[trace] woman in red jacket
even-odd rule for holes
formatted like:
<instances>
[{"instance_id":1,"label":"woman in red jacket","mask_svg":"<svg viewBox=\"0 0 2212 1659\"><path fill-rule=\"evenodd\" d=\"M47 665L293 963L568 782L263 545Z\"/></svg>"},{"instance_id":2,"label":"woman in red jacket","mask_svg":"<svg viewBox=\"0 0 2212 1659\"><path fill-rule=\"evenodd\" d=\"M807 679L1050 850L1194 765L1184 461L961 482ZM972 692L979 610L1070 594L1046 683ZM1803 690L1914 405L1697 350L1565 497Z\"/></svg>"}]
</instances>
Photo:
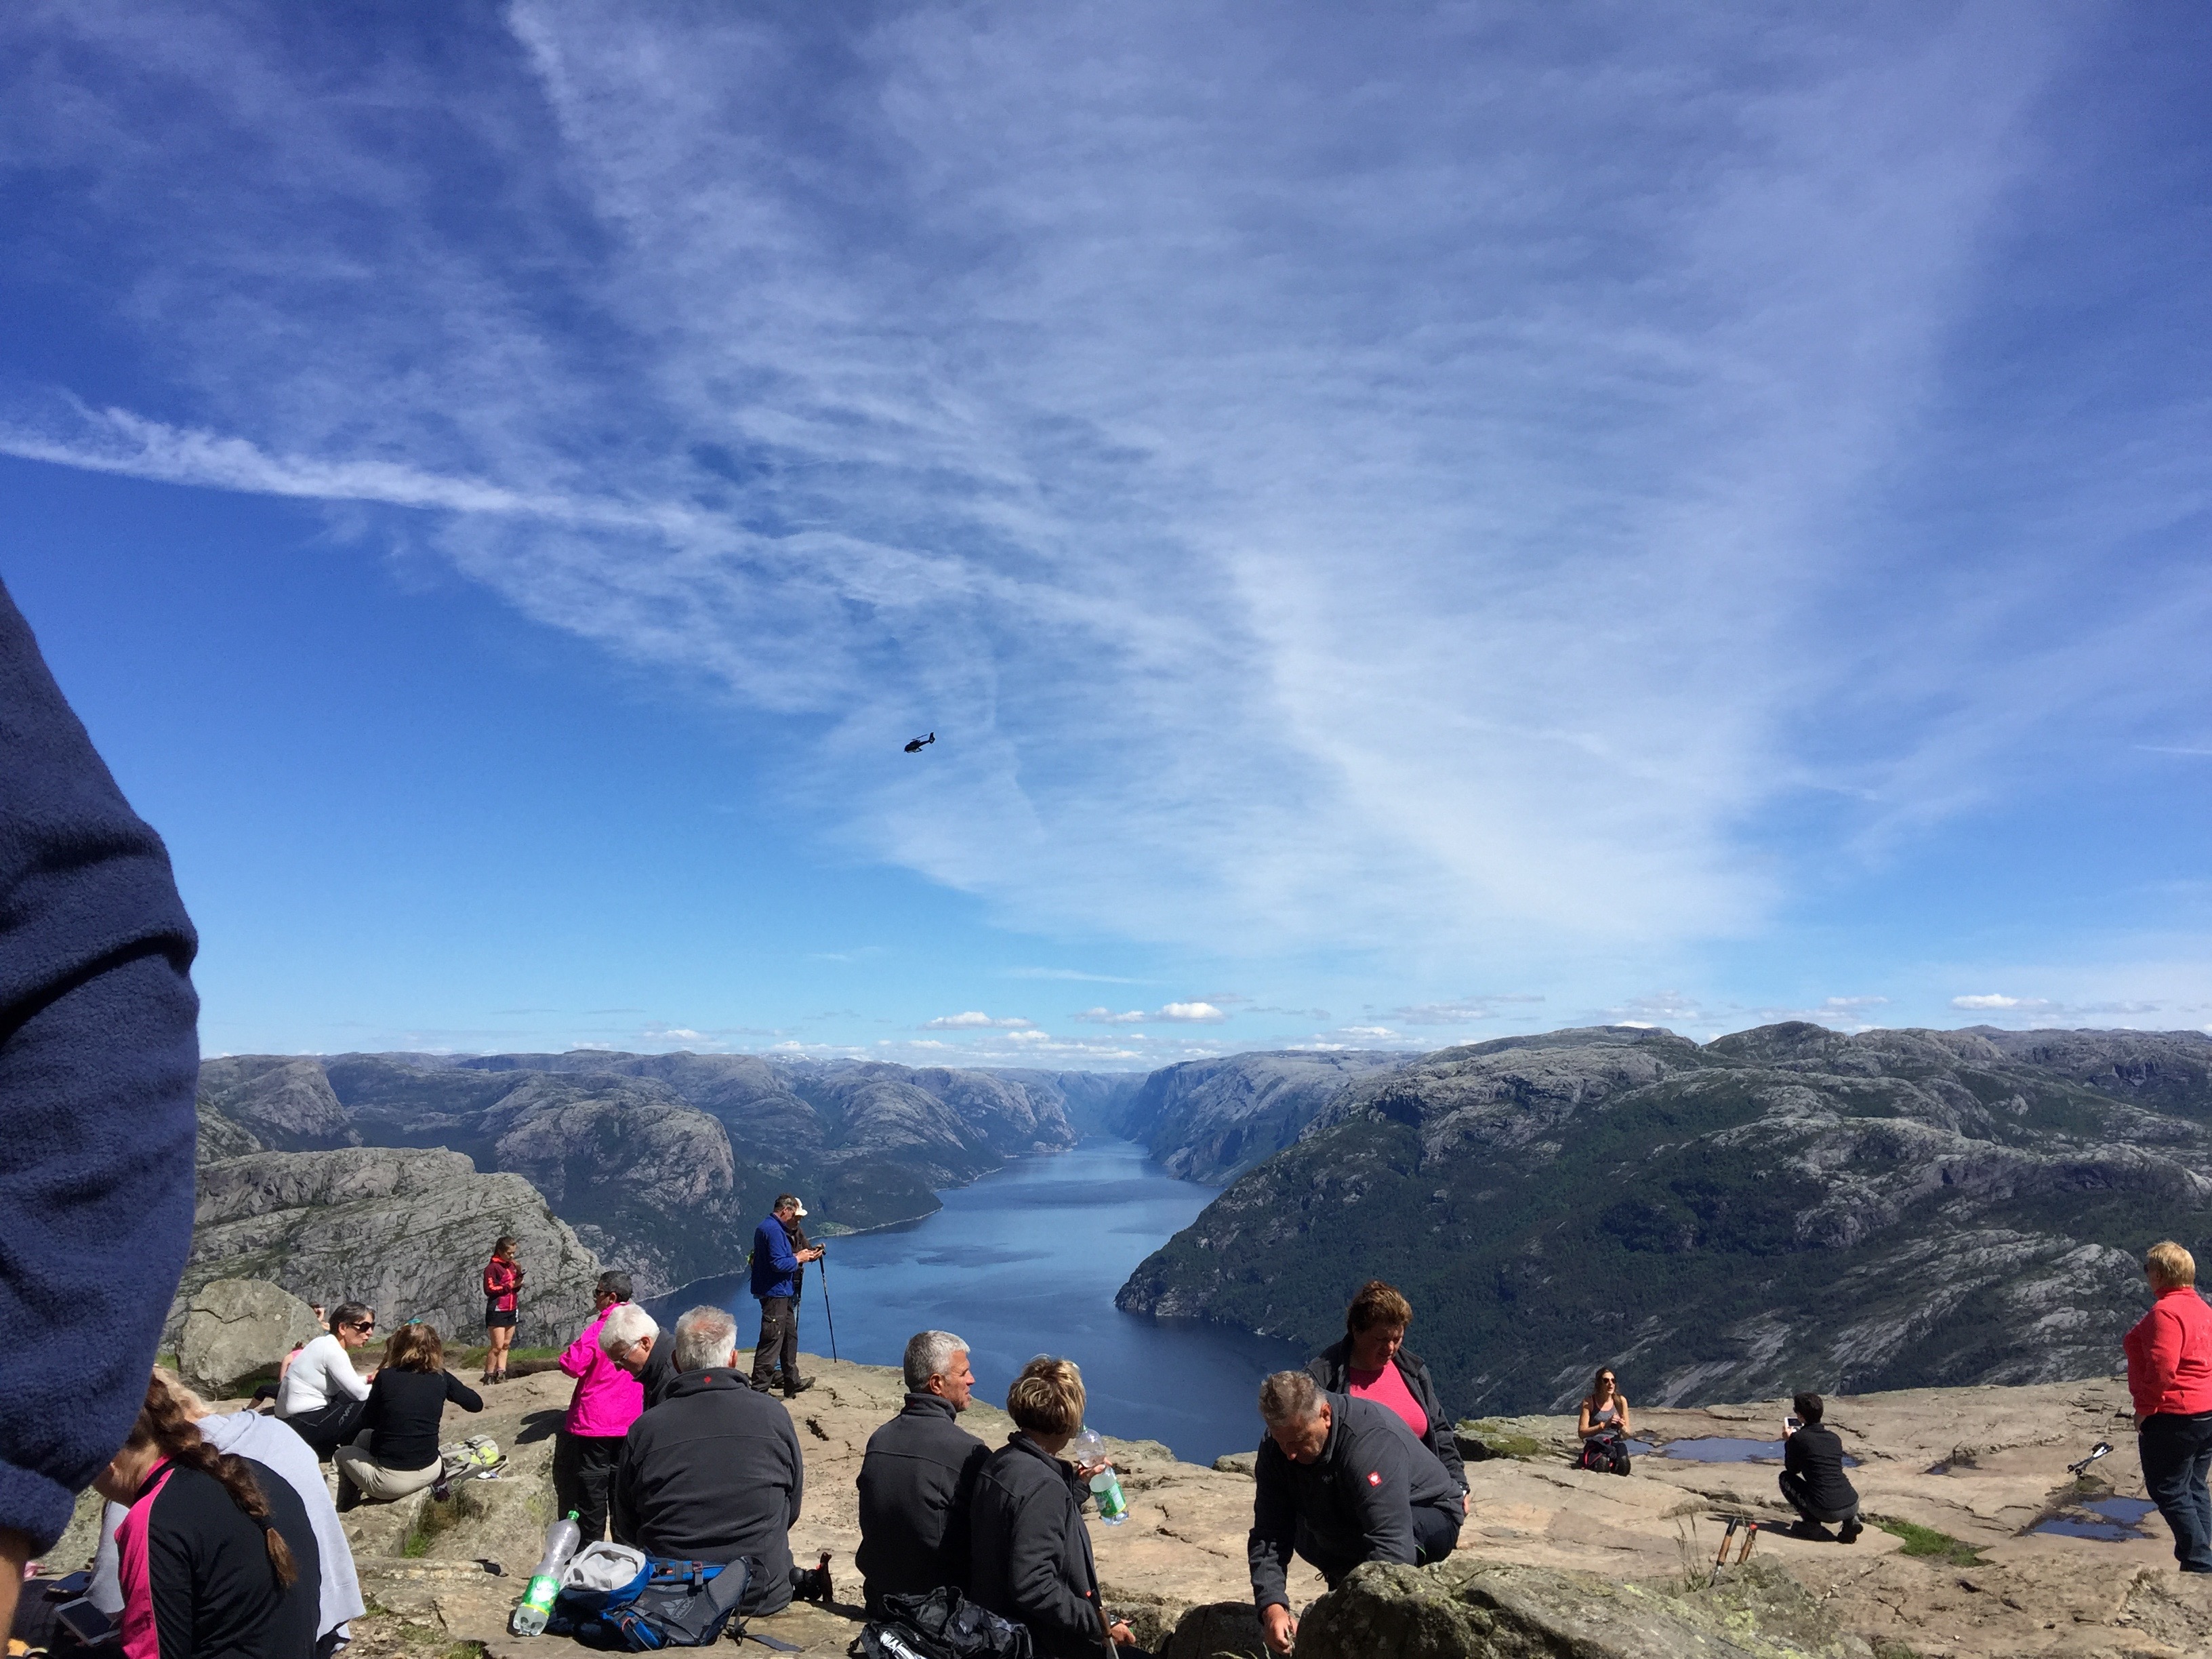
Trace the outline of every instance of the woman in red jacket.
<instances>
[{"instance_id":1,"label":"woman in red jacket","mask_svg":"<svg viewBox=\"0 0 2212 1659\"><path fill-rule=\"evenodd\" d=\"M507 1356L516 1327L519 1288L525 1273L514 1255L518 1241L512 1236L501 1236L483 1275L487 1301L485 1319L489 1346L481 1383L504 1382L507 1376Z\"/></svg>"},{"instance_id":2,"label":"woman in red jacket","mask_svg":"<svg viewBox=\"0 0 2212 1659\"><path fill-rule=\"evenodd\" d=\"M2208 1492L2208 1474L2212 1474L2212 1310L2195 1291L2196 1265L2190 1251L2170 1240L2154 1245L2146 1255L2145 1272L2155 1299L2150 1311L2127 1334L2124 1344L2139 1438L2139 1456L2146 1487L2172 1532L2177 1559L2184 1573L2212 1573L2212 1492Z\"/></svg>"}]
</instances>

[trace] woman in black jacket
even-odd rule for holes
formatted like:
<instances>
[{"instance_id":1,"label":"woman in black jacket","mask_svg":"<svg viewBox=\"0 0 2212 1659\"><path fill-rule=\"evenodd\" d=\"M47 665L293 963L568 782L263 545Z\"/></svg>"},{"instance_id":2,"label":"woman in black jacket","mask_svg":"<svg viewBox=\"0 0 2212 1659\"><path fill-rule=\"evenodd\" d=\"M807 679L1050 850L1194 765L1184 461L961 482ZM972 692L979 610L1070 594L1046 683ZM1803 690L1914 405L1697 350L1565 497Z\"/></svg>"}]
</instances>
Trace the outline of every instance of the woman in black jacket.
<instances>
[{"instance_id":1,"label":"woman in black jacket","mask_svg":"<svg viewBox=\"0 0 2212 1659\"><path fill-rule=\"evenodd\" d=\"M337 1509L348 1511L363 1499L386 1503L434 1484L441 1471L440 1430L444 1406L450 1401L472 1413L483 1408L482 1396L445 1370L442 1344L435 1328L411 1322L392 1334L362 1413L362 1430L351 1444L337 1448L333 1458L340 1475Z\"/></svg>"},{"instance_id":2,"label":"woman in black jacket","mask_svg":"<svg viewBox=\"0 0 2212 1659\"><path fill-rule=\"evenodd\" d=\"M1411 1305L1398 1290L1379 1279L1370 1281L1359 1290L1346 1311L1347 1335L1308 1362L1307 1371L1323 1390L1370 1399L1393 1410L1438 1461L1460 1492L1464 1512L1468 1482L1453 1431L1425 1364L1401 1346L1412 1317Z\"/></svg>"},{"instance_id":3,"label":"woman in black jacket","mask_svg":"<svg viewBox=\"0 0 2212 1659\"><path fill-rule=\"evenodd\" d=\"M1010 1389L1006 1406L1018 1430L983 1465L975 1486L970 1519L970 1578L973 1598L981 1605L1027 1627L1037 1659L1097 1659L1111 1650L1121 1659L1146 1659L1125 1622L1107 1623L1102 1608L1094 1559L1082 1512L1090 1473L1058 1456L1081 1427L1086 1397L1078 1367L1064 1358L1039 1358L1026 1365Z\"/></svg>"}]
</instances>

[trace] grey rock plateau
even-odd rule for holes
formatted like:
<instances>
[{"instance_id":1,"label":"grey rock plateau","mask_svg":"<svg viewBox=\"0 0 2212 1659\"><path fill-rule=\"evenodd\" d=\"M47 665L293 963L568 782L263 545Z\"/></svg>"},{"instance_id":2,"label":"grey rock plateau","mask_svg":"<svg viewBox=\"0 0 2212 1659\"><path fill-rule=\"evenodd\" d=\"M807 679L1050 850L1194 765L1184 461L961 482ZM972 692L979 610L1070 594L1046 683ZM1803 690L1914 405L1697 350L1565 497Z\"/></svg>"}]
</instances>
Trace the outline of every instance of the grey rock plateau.
<instances>
[{"instance_id":1,"label":"grey rock plateau","mask_svg":"<svg viewBox=\"0 0 2212 1659\"><path fill-rule=\"evenodd\" d=\"M1221 1322L1320 1346L1340 1334L1343 1304L1361 1281L1379 1275L1404 1287L1418 1310L1410 1345L1429 1360L1455 1413L1569 1408L1599 1364L1614 1364L1638 1403L1680 1403L1816 1388L1829 1391L2081 1378L2116 1369L2120 1336L2147 1304L2139 1252L2161 1237L2212 1251L2212 1039L2199 1033L1892 1030L1848 1036L1795 1023L1746 1031L1701 1046L1662 1030L1606 1027L1457 1047L1350 1081L1305 1123L1295 1145L1249 1171L1133 1274L1117 1299L1126 1310Z\"/></svg>"}]
</instances>

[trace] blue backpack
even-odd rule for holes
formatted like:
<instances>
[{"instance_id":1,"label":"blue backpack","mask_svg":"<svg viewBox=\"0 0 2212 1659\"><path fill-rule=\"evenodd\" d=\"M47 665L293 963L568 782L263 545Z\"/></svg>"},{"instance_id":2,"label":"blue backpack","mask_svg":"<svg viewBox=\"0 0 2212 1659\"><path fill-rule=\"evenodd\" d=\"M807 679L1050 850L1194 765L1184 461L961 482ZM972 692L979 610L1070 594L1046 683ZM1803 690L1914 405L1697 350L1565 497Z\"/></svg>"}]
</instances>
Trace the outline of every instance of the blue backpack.
<instances>
[{"instance_id":1,"label":"blue backpack","mask_svg":"<svg viewBox=\"0 0 2212 1659\"><path fill-rule=\"evenodd\" d=\"M751 1563L745 1558L725 1564L649 1557L646 1567L628 1583L611 1589L562 1589L547 1625L548 1633L570 1636L583 1646L620 1651L651 1651L670 1647L708 1645L720 1638L749 1587Z\"/></svg>"}]
</instances>

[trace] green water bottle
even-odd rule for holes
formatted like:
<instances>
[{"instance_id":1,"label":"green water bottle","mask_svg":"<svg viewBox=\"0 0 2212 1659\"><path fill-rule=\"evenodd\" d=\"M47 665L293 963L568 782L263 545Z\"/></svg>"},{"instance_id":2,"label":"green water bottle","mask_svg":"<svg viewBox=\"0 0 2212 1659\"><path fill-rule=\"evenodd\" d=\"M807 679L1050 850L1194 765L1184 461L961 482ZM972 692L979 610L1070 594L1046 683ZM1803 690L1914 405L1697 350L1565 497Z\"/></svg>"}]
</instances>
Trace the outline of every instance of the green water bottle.
<instances>
[{"instance_id":1,"label":"green water bottle","mask_svg":"<svg viewBox=\"0 0 2212 1659\"><path fill-rule=\"evenodd\" d=\"M1106 1453L1103 1437L1095 1431L1085 1429L1075 1438L1068 1449L1073 1461L1080 1466L1103 1464L1087 1481L1097 1504L1101 1520L1109 1525L1120 1524L1127 1518L1128 1504L1111 1464L1105 1462Z\"/></svg>"},{"instance_id":2,"label":"green water bottle","mask_svg":"<svg viewBox=\"0 0 2212 1659\"><path fill-rule=\"evenodd\" d=\"M580 1546L581 1535L576 1510L549 1528L544 1554L509 1624L513 1634L533 1638L545 1632L554 1601L559 1592L562 1571Z\"/></svg>"}]
</instances>

